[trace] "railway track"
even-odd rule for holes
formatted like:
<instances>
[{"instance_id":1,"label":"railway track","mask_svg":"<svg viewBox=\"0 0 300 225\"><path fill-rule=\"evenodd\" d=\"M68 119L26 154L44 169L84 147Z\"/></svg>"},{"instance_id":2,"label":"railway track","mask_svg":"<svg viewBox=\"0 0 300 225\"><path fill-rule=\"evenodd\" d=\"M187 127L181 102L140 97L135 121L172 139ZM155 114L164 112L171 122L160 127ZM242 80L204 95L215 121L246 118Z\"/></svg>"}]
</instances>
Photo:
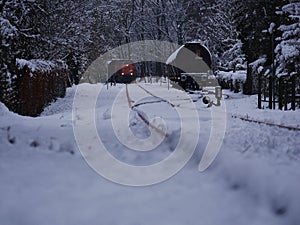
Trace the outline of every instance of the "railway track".
<instances>
[{"instance_id":1,"label":"railway track","mask_svg":"<svg viewBox=\"0 0 300 225\"><path fill-rule=\"evenodd\" d=\"M172 107L176 107L176 105L167 100L156 95L149 91L140 85L138 84L136 85L148 94L155 98L159 99L161 102L165 102L172 106Z\"/></svg>"},{"instance_id":2,"label":"railway track","mask_svg":"<svg viewBox=\"0 0 300 225\"><path fill-rule=\"evenodd\" d=\"M265 121L254 119L247 116L242 116L232 115L232 118L236 118L241 120L244 121L252 123L263 124L267 125L268 126L276 127L289 130L296 131L300 131L300 127L289 126L287 125L273 123Z\"/></svg>"},{"instance_id":3,"label":"railway track","mask_svg":"<svg viewBox=\"0 0 300 225\"><path fill-rule=\"evenodd\" d=\"M134 105L132 104L134 101L130 96L128 86L128 84L126 84L126 94L128 105L128 106L132 111L136 112L139 117L146 125L150 127L154 130L164 138L167 138L169 135L163 130L151 123L143 114L137 107L143 104L147 104L150 102L144 103L139 103ZM145 91L147 93L152 96L156 98L158 98L161 100L152 102L151 103L167 102L172 105L174 105L173 104L159 97L154 95L150 92L139 85L136 85Z\"/></svg>"},{"instance_id":4,"label":"railway track","mask_svg":"<svg viewBox=\"0 0 300 225\"><path fill-rule=\"evenodd\" d=\"M145 113L139 109L139 106L150 104L161 103L165 103L169 105L174 108L176 108L180 110L190 110L188 109L195 110L192 108L190 108L189 104L190 104L197 101L203 97L203 95L197 95L192 98L193 97L186 97L187 93L183 92L183 96L179 95L181 94L176 95L174 99L170 99L170 100L153 93L141 85L137 83L133 83L131 84L126 84L126 96L128 104L128 106L132 111L136 112L140 119L148 126L164 137L168 137L169 135L164 131L150 122L145 116ZM132 99L131 95L130 94L130 85L134 85L151 97L155 98L146 102L138 102L134 101L137 99Z\"/></svg>"}]
</instances>

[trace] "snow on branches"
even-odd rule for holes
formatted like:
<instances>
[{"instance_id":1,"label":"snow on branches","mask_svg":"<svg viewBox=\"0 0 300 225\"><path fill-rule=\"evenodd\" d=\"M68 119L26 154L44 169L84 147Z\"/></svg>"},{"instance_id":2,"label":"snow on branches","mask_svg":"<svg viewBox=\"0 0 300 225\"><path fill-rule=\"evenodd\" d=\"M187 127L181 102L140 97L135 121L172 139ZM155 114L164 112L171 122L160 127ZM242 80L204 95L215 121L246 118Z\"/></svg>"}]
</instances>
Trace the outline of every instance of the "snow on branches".
<instances>
[{"instance_id":1,"label":"snow on branches","mask_svg":"<svg viewBox=\"0 0 300 225\"><path fill-rule=\"evenodd\" d=\"M278 76L281 76L295 73L300 71L299 65L300 63L300 2L293 2L295 3L290 3L282 7L282 12L280 13L287 17L287 21L278 28L282 33L281 37L277 39L281 42L277 46L275 50L276 56L276 60L278 64L277 71Z\"/></svg>"}]
</instances>

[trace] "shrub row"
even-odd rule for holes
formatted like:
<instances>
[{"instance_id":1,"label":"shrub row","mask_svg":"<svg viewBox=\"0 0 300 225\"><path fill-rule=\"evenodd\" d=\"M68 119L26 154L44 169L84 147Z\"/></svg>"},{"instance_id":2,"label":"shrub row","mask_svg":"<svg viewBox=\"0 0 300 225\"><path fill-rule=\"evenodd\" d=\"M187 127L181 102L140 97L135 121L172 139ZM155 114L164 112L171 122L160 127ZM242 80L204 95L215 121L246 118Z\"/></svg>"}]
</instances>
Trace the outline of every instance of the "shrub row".
<instances>
[{"instance_id":1,"label":"shrub row","mask_svg":"<svg viewBox=\"0 0 300 225\"><path fill-rule=\"evenodd\" d=\"M49 103L55 100L59 97L64 97L66 92L68 73L67 65L62 61L27 60L17 59L16 62L16 74L10 77L8 84L6 84L6 94L2 101L7 105L9 109L19 114L27 116L38 116Z\"/></svg>"}]
</instances>

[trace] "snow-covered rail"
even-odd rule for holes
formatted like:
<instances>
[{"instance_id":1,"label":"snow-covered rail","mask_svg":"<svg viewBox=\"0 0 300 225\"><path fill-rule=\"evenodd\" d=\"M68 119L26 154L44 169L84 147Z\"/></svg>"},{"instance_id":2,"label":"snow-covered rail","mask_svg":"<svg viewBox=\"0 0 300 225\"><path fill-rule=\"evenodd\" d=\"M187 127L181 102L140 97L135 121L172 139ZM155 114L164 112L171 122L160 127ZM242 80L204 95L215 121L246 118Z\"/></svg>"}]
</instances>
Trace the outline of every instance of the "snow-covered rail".
<instances>
[{"instance_id":1,"label":"snow-covered rail","mask_svg":"<svg viewBox=\"0 0 300 225\"><path fill-rule=\"evenodd\" d=\"M145 88L138 84L137 85L137 86L153 97L160 99L162 102L165 102L169 104L173 107L177 106L175 105L169 101L154 94Z\"/></svg>"},{"instance_id":2,"label":"snow-covered rail","mask_svg":"<svg viewBox=\"0 0 300 225\"><path fill-rule=\"evenodd\" d=\"M278 124L266 121L259 120L252 118L251 118L247 116L240 116L234 115L231 117L240 119L244 121L256 123L260 124L264 124L270 126L277 127L290 130L295 131L300 131L300 127L298 127L290 126L282 124Z\"/></svg>"},{"instance_id":3,"label":"snow-covered rail","mask_svg":"<svg viewBox=\"0 0 300 225\"><path fill-rule=\"evenodd\" d=\"M157 127L153 124L144 116L143 115L140 110L136 109L137 105L132 105L133 100L131 98L129 94L128 86L126 83L126 95L128 103L129 108L137 113L137 114L146 125L150 127L163 137L168 137L168 134L164 132L164 131ZM147 92L147 93L153 96L155 95L150 94L150 92L145 89L139 85L137 85L141 88ZM159 98L158 96L157 98ZM172 104L171 102L170 104Z\"/></svg>"}]
</instances>

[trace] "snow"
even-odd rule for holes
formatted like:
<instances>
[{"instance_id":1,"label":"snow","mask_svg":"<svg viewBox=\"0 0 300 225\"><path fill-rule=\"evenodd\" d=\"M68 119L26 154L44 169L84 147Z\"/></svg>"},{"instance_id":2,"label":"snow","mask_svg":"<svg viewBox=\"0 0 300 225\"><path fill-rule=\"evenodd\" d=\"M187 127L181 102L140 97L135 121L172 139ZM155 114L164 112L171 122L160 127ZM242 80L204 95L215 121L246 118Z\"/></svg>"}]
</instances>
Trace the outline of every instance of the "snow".
<instances>
[{"instance_id":1,"label":"snow","mask_svg":"<svg viewBox=\"0 0 300 225\"><path fill-rule=\"evenodd\" d=\"M26 65L31 71L32 72L38 71L43 72L49 72L53 70L56 66L58 64L62 67L66 67L66 64L62 61L57 61L55 62L38 59L27 60L23 59L16 59L17 68L20 69L24 68Z\"/></svg>"},{"instance_id":2,"label":"snow","mask_svg":"<svg viewBox=\"0 0 300 225\"><path fill-rule=\"evenodd\" d=\"M283 5L282 11L286 13L299 15L300 13L300 3L298 2L293 2L288 4L284 6Z\"/></svg>"},{"instance_id":3,"label":"snow","mask_svg":"<svg viewBox=\"0 0 300 225\"><path fill-rule=\"evenodd\" d=\"M167 65L171 64L176 58L179 52L184 48L185 48L185 45L183 45L180 47L169 56L166 62ZM187 44L196 44L194 43L199 44L201 43L197 41L191 41L186 43ZM204 47L206 49L210 56L211 59L212 57L211 52L209 50L206 46L202 45L202 47Z\"/></svg>"},{"instance_id":4,"label":"snow","mask_svg":"<svg viewBox=\"0 0 300 225\"><path fill-rule=\"evenodd\" d=\"M225 90L223 103L226 103L227 124L226 133L220 153L209 169L202 173L198 172L198 165L210 135L211 119L211 109L206 107L195 93L192 97L199 115L200 130L199 141L196 151L187 165L176 175L159 184L139 188L119 185L105 179L93 171L84 160L76 145L73 130L72 111L73 98L76 94L76 86L67 90L67 96L51 104L39 118L33 118L20 116L8 111L4 105L0 102L0 224L11 225L23 224L42 225L120 224L124 225L151 224L163 225L202 224L227 225L237 224L250 225L296 225L300 223L299 209L300 205L300 148L300 132L243 121L237 117L242 116L278 124L300 127L300 111L288 112L257 109L257 97L233 93ZM100 136L116 158L125 162L141 165L148 165L163 159L169 155L176 144L179 123L178 116L170 105L151 96L140 101L137 109L142 111L150 118L161 115L166 121L168 133L173 135L169 141L164 142L155 151L146 153L130 151L114 137L111 122L117 115L111 113L112 103L118 95L124 91L125 86L120 84L107 90L103 84L80 84L79 87L85 91L78 94L82 101L90 101L92 95L101 90L95 109L96 114L95 119ZM178 103L182 107L187 106L187 99L178 99L179 91L170 87L169 91L166 84L142 84L145 88L159 95L164 94ZM130 128L142 138L149 136L149 130L134 113L130 113ZM129 91L135 90L129 84Z\"/></svg>"},{"instance_id":5,"label":"snow","mask_svg":"<svg viewBox=\"0 0 300 225\"><path fill-rule=\"evenodd\" d=\"M182 45L182 46L172 53L168 58L166 62L167 65L172 63L176 58L181 49L185 48L184 47L184 45Z\"/></svg>"},{"instance_id":6,"label":"snow","mask_svg":"<svg viewBox=\"0 0 300 225\"><path fill-rule=\"evenodd\" d=\"M269 29L268 27L268 31L271 35L274 31L275 26L276 28L276 24L272 22L270 25Z\"/></svg>"},{"instance_id":7,"label":"snow","mask_svg":"<svg viewBox=\"0 0 300 225\"><path fill-rule=\"evenodd\" d=\"M295 57L299 55L300 53L297 48L296 46L292 46L287 44L282 43L281 45L280 43L280 48L282 56L280 57L283 57L279 59L282 61L288 61L290 59Z\"/></svg>"},{"instance_id":8,"label":"snow","mask_svg":"<svg viewBox=\"0 0 300 225\"><path fill-rule=\"evenodd\" d=\"M1 31L0 29L1 36L6 37L6 39L8 38L12 38L17 35L17 30L18 32L17 28L10 23L9 20L6 19L1 16L0 19L0 23Z\"/></svg>"},{"instance_id":9,"label":"snow","mask_svg":"<svg viewBox=\"0 0 300 225\"><path fill-rule=\"evenodd\" d=\"M298 71L297 64L299 64L298 60L300 52L299 38L300 30L299 16L300 14L300 2L292 2L283 6L282 10L290 19L289 24L281 24L278 29L282 32L281 37L276 39L281 42L275 47L276 59L278 65L276 71L278 77L292 74Z\"/></svg>"},{"instance_id":10,"label":"snow","mask_svg":"<svg viewBox=\"0 0 300 225\"><path fill-rule=\"evenodd\" d=\"M257 71L261 69L260 67L264 65L266 62L267 60L265 55L264 57L262 57L251 63L250 62L250 66L254 69L252 70Z\"/></svg>"},{"instance_id":11,"label":"snow","mask_svg":"<svg viewBox=\"0 0 300 225\"><path fill-rule=\"evenodd\" d=\"M232 80L234 82L238 81L244 83L246 81L247 71L243 70L240 70L236 71L231 71L227 72L223 71L218 71L217 74L217 78L221 80L227 81Z\"/></svg>"}]
</instances>

